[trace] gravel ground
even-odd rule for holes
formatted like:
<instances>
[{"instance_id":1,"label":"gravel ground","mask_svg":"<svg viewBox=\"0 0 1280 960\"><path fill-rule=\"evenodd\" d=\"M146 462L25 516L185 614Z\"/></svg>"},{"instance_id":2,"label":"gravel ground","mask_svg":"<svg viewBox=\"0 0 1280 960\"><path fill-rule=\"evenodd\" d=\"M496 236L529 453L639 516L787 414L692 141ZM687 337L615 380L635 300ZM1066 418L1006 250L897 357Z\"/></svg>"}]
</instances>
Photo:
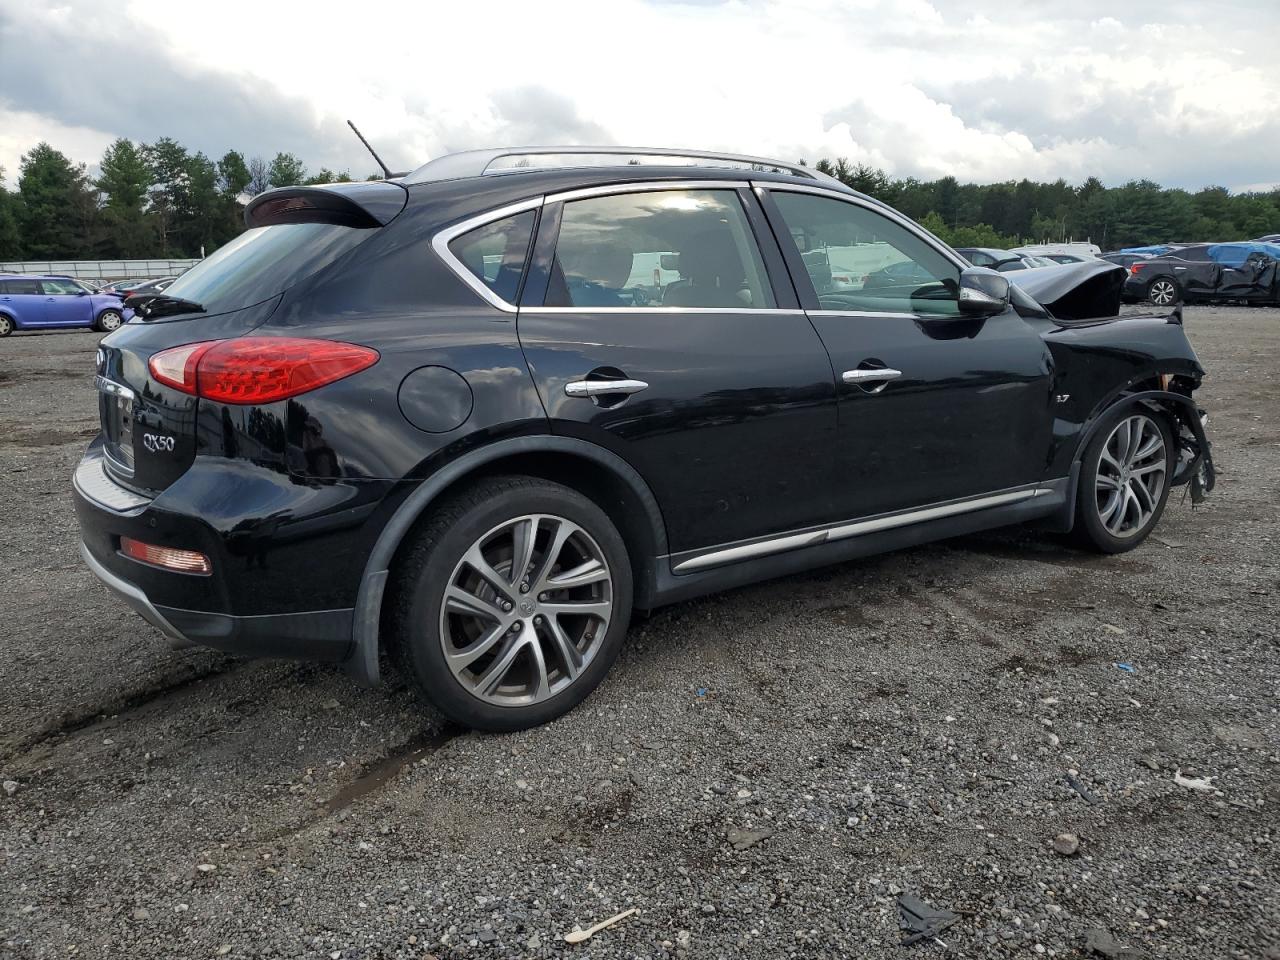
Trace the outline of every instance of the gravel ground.
<instances>
[{"instance_id":1,"label":"gravel ground","mask_svg":"<svg viewBox=\"0 0 1280 960\"><path fill-rule=\"evenodd\" d=\"M1223 473L1217 493L1201 508L1173 498L1152 542L1114 559L1076 552L1050 536L1018 529L946 542L683 604L636 623L613 674L584 707L558 723L513 736L479 736L447 728L397 681L377 692L356 687L334 668L170 651L158 634L110 598L81 565L68 490L70 472L96 427L90 333L23 334L0 342L0 460L9 488L0 535L0 630L0 957L148 958L699 957L1124 956L1208 958L1280 957L1280 752L1277 545L1280 541L1280 309L1189 308L1186 322L1212 377L1202 392ZM903 890L960 916L937 940L899 947L897 896ZM565 945L562 934L633 907L639 911L580 947ZM1073 856L1054 851L1059 833L1078 838ZM1209 778L1209 791L1176 784L1183 777Z\"/></svg>"}]
</instances>

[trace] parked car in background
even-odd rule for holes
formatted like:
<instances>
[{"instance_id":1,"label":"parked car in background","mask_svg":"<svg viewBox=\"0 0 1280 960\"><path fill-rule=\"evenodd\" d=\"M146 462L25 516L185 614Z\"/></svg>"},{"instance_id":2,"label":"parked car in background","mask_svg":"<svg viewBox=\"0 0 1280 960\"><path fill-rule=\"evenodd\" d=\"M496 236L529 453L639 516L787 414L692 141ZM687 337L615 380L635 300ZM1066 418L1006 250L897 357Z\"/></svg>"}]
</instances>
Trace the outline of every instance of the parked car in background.
<instances>
[{"instance_id":1,"label":"parked car in background","mask_svg":"<svg viewBox=\"0 0 1280 960\"><path fill-rule=\"evenodd\" d=\"M1086 262L1096 259L1101 252L1100 247L1088 242L1061 242L1063 243L1031 244L1013 248L1011 252L1048 258L1058 263L1069 263Z\"/></svg>"},{"instance_id":2,"label":"parked car in background","mask_svg":"<svg viewBox=\"0 0 1280 960\"><path fill-rule=\"evenodd\" d=\"M973 266L985 267L996 270L1006 269L1026 269L1020 256L1012 251L992 248L956 247L956 252L966 259Z\"/></svg>"},{"instance_id":3,"label":"parked car in background","mask_svg":"<svg viewBox=\"0 0 1280 960\"><path fill-rule=\"evenodd\" d=\"M973 265L1006 272L1056 265L1056 261L1041 256L994 248L982 248L960 247L955 250Z\"/></svg>"},{"instance_id":4,"label":"parked car in background","mask_svg":"<svg viewBox=\"0 0 1280 960\"><path fill-rule=\"evenodd\" d=\"M1078 263L1088 262L1097 258L1091 255L1087 255L1070 253L1057 253L1051 252L1038 255L1043 258L1059 264Z\"/></svg>"},{"instance_id":5,"label":"parked car in background","mask_svg":"<svg viewBox=\"0 0 1280 960\"><path fill-rule=\"evenodd\" d=\"M132 315L116 295L98 293L73 277L0 274L0 338L17 330L30 329L86 327L104 331L115 330Z\"/></svg>"},{"instance_id":6,"label":"parked car in background","mask_svg":"<svg viewBox=\"0 0 1280 960\"><path fill-rule=\"evenodd\" d=\"M127 299L131 296L159 293L167 289L177 278L172 277L153 279L132 279L118 281L104 288L103 291L113 293L122 299Z\"/></svg>"},{"instance_id":7,"label":"parked car in background","mask_svg":"<svg viewBox=\"0 0 1280 960\"><path fill-rule=\"evenodd\" d=\"M1269 234L1255 239L1253 242L1272 243L1280 243L1280 234Z\"/></svg>"},{"instance_id":8,"label":"parked car in background","mask_svg":"<svg viewBox=\"0 0 1280 960\"><path fill-rule=\"evenodd\" d=\"M1240 242L1236 243L1202 244L1179 247L1166 254L1133 262L1123 290L1124 299L1131 302L1147 299L1159 307L1181 302L1200 302L1218 300L1239 300L1252 303L1279 304L1280 297L1280 244L1261 242Z\"/></svg>"},{"instance_id":9,"label":"parked car in background","mask_svg":"<svg viewBox=\"0 0 1280 960\"><path fill-rule=\"evenodd\" d=\"M1140 253L1107 252L1100 255L1100 259L1108 261L1124 267L1127 269L1135 262L1146 260L1151 258L1152 254Z\"/></svg>"}]
</instances>

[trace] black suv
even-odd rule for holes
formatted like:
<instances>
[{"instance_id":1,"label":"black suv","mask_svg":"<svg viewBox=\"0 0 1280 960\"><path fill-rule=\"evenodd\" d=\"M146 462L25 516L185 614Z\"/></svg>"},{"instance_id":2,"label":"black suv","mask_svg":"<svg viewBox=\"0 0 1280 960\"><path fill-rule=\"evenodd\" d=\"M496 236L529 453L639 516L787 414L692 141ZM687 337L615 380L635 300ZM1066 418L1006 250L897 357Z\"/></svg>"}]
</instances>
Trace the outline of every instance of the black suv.
<instances>
[{"instance_id":1,"label":"black suv","mask_svg":"<svg viewBox=\"0 0 1280 960\"><path fill-rule=\"evenodd\" d=\"M605 149L531 148L447 155L398 180L272 190L250 202L247 231L175 281L164 293L137 301L138 316L101 342L97 364L102 430L74 474L85 561L100 579L170 638L243 653L341 661L360 681L376 683L385 650L447 716L473 727L510 730L553 719L586 697L615 660L632 612L827 563L1032 519L1114 553L1135 547L1155 525L1173 483L1213 484L1207 444L1191 395L1203 376L1179 315L1116 318L1122 269L1101 262L1052 272L1054 289L1038 302L998 273L970 266L935 237L893 210L808 168L746 158L653 151L598 157ZM1098 319L1089 290L1114 293L1110 319Z\"/></svg>"}]
</instances>

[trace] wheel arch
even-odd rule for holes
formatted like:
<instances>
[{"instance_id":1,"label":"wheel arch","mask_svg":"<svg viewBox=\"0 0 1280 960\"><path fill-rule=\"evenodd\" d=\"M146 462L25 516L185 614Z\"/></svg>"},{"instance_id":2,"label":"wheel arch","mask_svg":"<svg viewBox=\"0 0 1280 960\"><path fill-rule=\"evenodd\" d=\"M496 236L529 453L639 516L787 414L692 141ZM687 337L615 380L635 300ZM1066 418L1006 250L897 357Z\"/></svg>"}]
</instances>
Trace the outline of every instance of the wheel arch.
<instances>
[{"instance_id":1,"label":"wheel arch","mask_svg":"<svg viewBox=\"0 0 1280 960\"><path fill-rule=\"evenodd\" d=\"M1200 410L1191 396L1161 388L1162 374L1146 380L1139 380L1113 393L1097 407L1078 436L1070 467L1066 515L1054 529L1070 531L1075 523L1075 509L1081 464L1087 446L1117 408L1128 405L1143 406L1167 418L1176 443L1183 425L1190 429L1199 448L1200 455L1189 469L1175 477L1173 483L1185 483L1194 475L1201 459L1208 465L1209 489L1211 489L1214 475L1209 445L1200 417Z\"/></svg>"},{"instance_id":2,"label":"wheel arch","mask_svg":"<svg viewBox=\"0 0 1280 960\"><path fill-rule=\"evenodd\" d=\"M469 483L485 477L506 474L531 475L561 483L588 497L610 516L626 543L633 568L634 604L644 609L652 602L657 558L668 554L665 526L658 503L647 483L632 466L613 452L578 438L547 435L501 440L469 452L440 468L421 483L394 512L379 535L365 565L358 590L353 625L353 647L346 665L349 675L370 687L378 683L383 617L389 574L421 521L428 515L433 504Z\"/></svg>"}]
</instances>

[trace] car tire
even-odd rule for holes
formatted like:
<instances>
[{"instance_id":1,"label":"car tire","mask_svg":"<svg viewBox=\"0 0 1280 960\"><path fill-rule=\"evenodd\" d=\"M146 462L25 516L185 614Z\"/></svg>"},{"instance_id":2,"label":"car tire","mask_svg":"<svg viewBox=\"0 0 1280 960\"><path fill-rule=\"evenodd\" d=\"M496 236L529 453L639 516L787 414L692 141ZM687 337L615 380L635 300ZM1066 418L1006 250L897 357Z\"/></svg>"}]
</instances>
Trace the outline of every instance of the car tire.
<instances>
[{"instance_id":1,"label":"car tire","mask_svg":"<svg viewBox=\"0 0 1280 960\"><path fill-rule=\"evenodd\" d=\"M4 314L0 314L0 338L9 336L14 331L15 327L13 320L8 316Z\"/></svg>"},{"instance_id":2,"label":"car tire","mask_svg":"<svg viewBox=\"0 0 1280 960\"><path fill-rule=\"evenodd\" d=\"M1177 458L1174 436L1167 418L1143 406L1125 404L1107 415L1087 445L1081 461L1073 535L1080 545L1108 554L1122 553L1133 549L1144 541L1159 521L1168 499Z\"/></svg>"},{"instance_id":3,"label":"car tire","mask_svg":"<svg viewBox=\"0 0 1280 960\"><path fill-rule=\"evenodd\" d=\"M1179 285L1176 280L1168 277L1156 277L1148 284L1146 295L1147 299L1156 306L1170 306L1176 304L1182 300L1182 293Z\"/></svg>"},{"instance_id":4,"label":"car tire","mask_svg":"<svg viewBox=\"0 0 1280 960\"><path fill-rule=\"evenodd\" d=\"M603 678L618 655L628 624L632 598L631 566L625 544L612 521L595 503L568 487L539 478L508 476L485 479L436 508L417 532L394 573L389 639L394 659L422 694L451 720L466 727L489 731L512 731L539 725L561 716L586 698Z\"/></svg>"},{"instance_id":5,"label":"car tire","mask_svg":"<svg viewBox=\"0 0 1280 960\"><path fill-rule=\"evenodd\" d=\"M123 322L123 316L119 311L112 309L106 309L99 315L95 324L95 329L102 332L111 332L119 328Z\"/></svg>"}]
</instances>

